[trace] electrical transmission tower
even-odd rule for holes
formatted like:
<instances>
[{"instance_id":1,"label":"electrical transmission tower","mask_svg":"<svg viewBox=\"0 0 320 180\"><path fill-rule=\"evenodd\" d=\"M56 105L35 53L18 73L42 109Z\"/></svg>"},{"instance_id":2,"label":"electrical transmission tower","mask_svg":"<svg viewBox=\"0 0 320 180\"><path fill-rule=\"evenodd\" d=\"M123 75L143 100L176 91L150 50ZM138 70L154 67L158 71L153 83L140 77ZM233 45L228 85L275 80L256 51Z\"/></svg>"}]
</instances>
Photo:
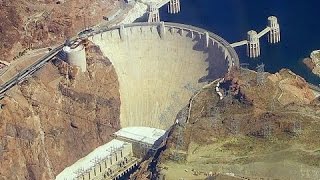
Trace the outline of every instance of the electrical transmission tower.
<instances>
[{"instance_id":1,"label":"electrical transmission tower","mask_svg":"<svg viewBox=\"0 0 320 180\"><path fill-rule=\"evenodd\" d=\"M249 63L241 63L240 66L240 71L241 75L246 75L250 72L248 72L249 68Z\"/></svg>"},{"instance_id":2,"label":"electrical transmission tower","mask_svg":"<svg viewBox=\"0 0 320 180\"><path fill-rule=\"evenodd\" d=\"M198 90L193 86L191 85L193 84L188 83L188 84L184 86L184 88L193 94L197 92Z\"/></svg>"},{"instance_id":3,"label":"electrical transmission tower","mask_svg":"<svg viewBox=\"0 0 320 180\"><path fill-rule=\"evenodd\" d=\"M73 173L77 175L77 177L79 177L85 173L83 172L85 172L83 167L82 167L78 169Z\"/></svg>"},{"instance_id":4,"label":"electrical transmission tower","mask_svg":"<svg viewBox=\"0 0 320 180\"><path fill-rule=\"evenodd\" d=\"M173 120L171 116L170 118L170 115L175 115L177 112L174 111L178 108L176 107L181 101L181 99L178 92L173 92L175 93L171 94L172 101L171 101L172 103L160 114L159 119L161 125L167 128L172 125L173 122L171 121Z\"/></svg>"},{"instance_id":5,"label":"electrical transmission tower","mask_svg":"<svg viewBox=\"0 0 320 180\"><path fill-rule=\"evenodd\" d=\"M147 156L148 149L149 149L148 145L144 143L140 143L140 149L141 149L140 153L141 151L140 158L145 158L143 157Z\"/></svg>"},{"instance_id":6,"label":"electrical transmission tower","mask_svg":"<svg viewBox=\"0 0 320 180\"><path fill-rule=\"evenodd\" d=\"M211 127L215 128L219 125L218 124L220 117L220 112L219 107L215 107L213 110L211 115L212 115L211 123Z\"/></svg>"},{"instance_id":7,"label":"electrical transmission tower","mask_svg":"<svg viewBox=\"0 0 320 180\"><path fill-rule=\"evenodd\" d=\"M235 135L239 134L240 129L239 126L239 122L234 119L233 118L230 122L230 132Z\"/></svg>"},{"instance_id":8,"label":"electrical transmission tower","mask_svg":"<svg viewBox=\"0 0 320 180\"><path fill-rule=\"evenodd\" d=\"M274 98L271 102L271 111L275 111L276 109L275 102Z\"/></svg>"},{"instance_id":9,"label":"electrical transmission tower","mask_svg":"<svg viewBox=\"0 0 320 180\"><path fill-rule=\"evenodd\" d=\"M263 137L267 137L271 135L272 133L272 128L269 121L267 120L265 120L263 125L262 134L263 132Z\"/></svg>"},{"instance_id":10,"label":"electrical transmission tower","mask_svg":"<svg viewBox=\"0 0 320 180\"><path fill-rule=\"evenodd\" d=\"M184 143L183 137L183 133L182 131L183 127L179 126L176 127L178 127L177 132L177 138L175 150L173 157L174 160L177 161L181 160L181 158L179 154L179 150L180 150Z\"/></svg>"},{"instance_id":11,"label":"electrical transmission tower","mask_svg":"<svg viewBox=\"0 0 320 180\"><path fill-rule=\"evenodd\" d=\"M102 160L100 157L96 157L90 161L95 165L99 164Z\"/></svg>"},{"instance_id":12,"label":"electrical transmission tower","mask_svg":"<svg viewBox=\"0 0 320 180\"><path fill-rule=\"evenodd\" d=\"M299 121L295 121L293 125L293 132L296 134L300 134L302 129L301 126L301 122Z\"/></svg>"},{"instance_id":13,"label":"electrical transmission tower","mask_svg":"<svg viewBox=\"0 0 320 180\"><path fill-rule=\"evenodd\" d=\"M244 84L244 86L247 86L245 87L249 86L249 75L250 73L249 68L249 64L247 63L241 63L240 66L240 72L241 78Z\"/></svg>"},{"instance_id":14,"label":"electrical transmission tower","mask_svg":"<svg viewBox=\"0 0 320 180\"><path fill-rule=\"evenodd\" d=\"M231 104L233 99L230 87L229 89L224 92L224 102L227 104Z\"/></svg>"},{"instance_id":15,"label":"electrical transmission tower","mask_svg":"<svg viewBox=\"0 0 320 180\"><path fill-rule=\"evenodd\" d=\"M258 65L256 69L257 69L257 82L258 86L263 86L265 83L265 66L262 62L262 64Z\"/></svg>"}]
</instances>

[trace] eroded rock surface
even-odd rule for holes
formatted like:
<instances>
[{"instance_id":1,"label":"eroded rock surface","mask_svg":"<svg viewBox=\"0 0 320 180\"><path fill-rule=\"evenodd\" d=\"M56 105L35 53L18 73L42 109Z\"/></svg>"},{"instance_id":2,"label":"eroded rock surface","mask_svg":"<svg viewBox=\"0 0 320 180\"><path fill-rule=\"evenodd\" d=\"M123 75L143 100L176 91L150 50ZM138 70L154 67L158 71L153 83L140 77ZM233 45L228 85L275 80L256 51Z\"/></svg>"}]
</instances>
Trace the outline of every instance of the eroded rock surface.
<instances>
[{"instance_id":1,"label":"eroded rock surface","mask_svg":"<svg viewBox=\"0 0 320 180\"><path fill-rule=\"evenodd\" d=\"M119 8L121 2L114 0L93 0L89 1L75 0L14 0L0 0L0 52L2 56L0 60L10 61L24 53L26 49L30 48L35 49L55 45L74 35L84 28L93 26L102 21L104 16L113 9Z\"/></svg>"},{"instance_id":2,"label":"eroded rock surface","mask_svg":"<svg viewBox=\"0 0 320 180\"><path fill-rule=\"evenodd\" d=\"M0 113L0 179L52 179L65 168L97 147L113 139L109 136L114 132L119 129L119 113L120 103L117 77L114 69L111 63L103 57L99 49L95 46L91 46L87 48L88 60L88 72L70 75L70 69L75 69L58 60L57 61L64 65L57 67L53 64L48 64L30 78L8 92L8 96L0 102L5 105Z\"/></svg>"}]
</instances>

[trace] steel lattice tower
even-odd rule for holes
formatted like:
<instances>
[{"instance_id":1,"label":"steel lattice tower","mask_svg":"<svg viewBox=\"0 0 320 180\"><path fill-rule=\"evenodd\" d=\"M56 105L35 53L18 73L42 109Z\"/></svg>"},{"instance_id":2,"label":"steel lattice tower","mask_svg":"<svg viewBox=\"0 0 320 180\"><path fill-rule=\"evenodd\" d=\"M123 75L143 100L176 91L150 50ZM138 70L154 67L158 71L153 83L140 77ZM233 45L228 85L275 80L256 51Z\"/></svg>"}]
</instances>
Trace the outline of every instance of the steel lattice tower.
<instances>
[{"instance_id":1,"label":"steel lattice tower","mask_svg":"<svg viewBox=\"0 0 320 180\"><path fill-rule=\"evenodd\" d=\"M262 64L258 65L256 69L257 69L257 82L258 86L264 85L265 83L265 66L262 62Z\"/></svg>"}]
</instances>

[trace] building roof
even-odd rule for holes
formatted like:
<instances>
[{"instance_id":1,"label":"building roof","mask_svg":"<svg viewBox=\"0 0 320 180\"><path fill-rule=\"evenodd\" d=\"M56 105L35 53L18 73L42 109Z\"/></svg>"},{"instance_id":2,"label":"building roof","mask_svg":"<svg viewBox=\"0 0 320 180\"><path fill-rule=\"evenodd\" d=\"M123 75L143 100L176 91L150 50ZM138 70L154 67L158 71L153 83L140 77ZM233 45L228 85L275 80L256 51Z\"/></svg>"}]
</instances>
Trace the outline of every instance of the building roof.
<instances>
[{"instance_id":1,"label":"building roof","mask_svg":"<svg viewBox=\"0 0 320 180\"><path fill-rule=\"evenodd\" d=\"M125 145L127 143L116 139L113 139L113 140L103 145L98 147L86 156L80 159L70 166L66 168L60 173L56 176L56 180L72 180L77 177L77 173L76 172L80 170L84 170L85 171L95 166L95 160L101 159L99 160L101 160L109 156L111 153L110 149L119 148Z\"/></svg>"},{"instance_id":2,"label":"building roof","mask_svg":"<svg viewBox=\"0 0 320 180\"><path fill-rule=\"evenodd\" d=\"M164 130L154 128L146 127L125 127L127 128L123 128L116 132L114 134L119 137L127 139L130 139L134 141L137 141L151 145L152 145L166 133L166 131Z\"/></svg>"}]
</instances>

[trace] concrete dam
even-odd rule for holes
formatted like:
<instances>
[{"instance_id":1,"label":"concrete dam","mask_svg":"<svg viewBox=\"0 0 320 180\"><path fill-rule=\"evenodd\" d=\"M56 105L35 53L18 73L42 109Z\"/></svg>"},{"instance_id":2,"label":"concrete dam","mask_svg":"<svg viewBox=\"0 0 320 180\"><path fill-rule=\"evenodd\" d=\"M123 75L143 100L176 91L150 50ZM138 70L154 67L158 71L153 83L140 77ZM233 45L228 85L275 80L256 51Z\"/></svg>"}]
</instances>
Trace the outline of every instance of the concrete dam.
<instances>
[{"instance_id":1,"label":"concrete dam","mask_svg":"<svg viewBox=\"0 0 320 180\"><path fill-rule=\"evenodd\" d=\"M141 126L163 129L167 129L174 121L179 111L187 105L189 100L196 91L200 89L209 82L225 75L232 66L239 66L239 59L236 53L229 43L220 37L212 33L202 29L187 25L172 23L137 23L126 25L117 26L110 29L100 31L89 37L89 40L100 47L104 55L112 62L118 76L120 87L120 97L121 101L120 114L120 122L122 127Z\"/></svg>"}]
</instances>

